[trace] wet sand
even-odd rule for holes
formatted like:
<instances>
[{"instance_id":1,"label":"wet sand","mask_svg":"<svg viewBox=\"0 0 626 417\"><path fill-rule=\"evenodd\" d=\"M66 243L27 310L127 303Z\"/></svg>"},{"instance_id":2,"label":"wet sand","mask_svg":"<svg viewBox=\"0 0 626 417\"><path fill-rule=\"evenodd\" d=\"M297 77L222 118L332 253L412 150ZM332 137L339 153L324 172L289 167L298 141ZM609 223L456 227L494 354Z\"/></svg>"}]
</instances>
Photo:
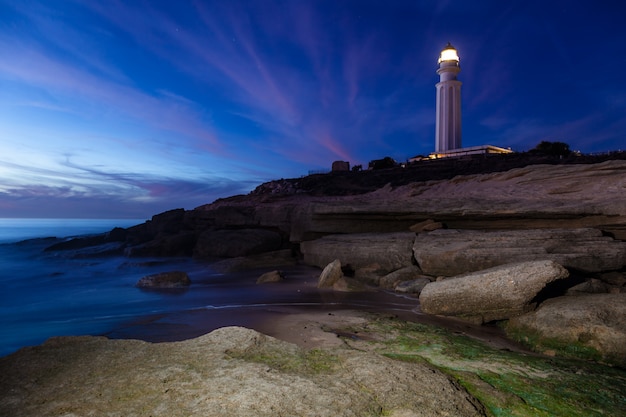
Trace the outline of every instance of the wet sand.
<instances>
[{"instance_id":1,"label":"wet sand","mask_svg":"<svg viewBox=\"0 0 626 417\"><path fill-rule=\"evenodd\" d=\"M379 290L360 292L339 292L315 288L319 270L307 267L296 267L285 271L288 278L284 282L258 285L258 297L248 304L203 308L137 318L106 334L111 339L137 339L154 342L179 341L197 337L219 328L229 326L240 326L250 328L271 336L308 348L337 346L343 343L338 330L352 325L363 324L379 315L384 315L402 320L434 325L446 328L451 331L481 340L495 348L519 351L525 351L522 347L506 338L504 332L496 326L477 326L455 319L427 315L420 312L418 298Z\"/></svg>"}]
</instances>

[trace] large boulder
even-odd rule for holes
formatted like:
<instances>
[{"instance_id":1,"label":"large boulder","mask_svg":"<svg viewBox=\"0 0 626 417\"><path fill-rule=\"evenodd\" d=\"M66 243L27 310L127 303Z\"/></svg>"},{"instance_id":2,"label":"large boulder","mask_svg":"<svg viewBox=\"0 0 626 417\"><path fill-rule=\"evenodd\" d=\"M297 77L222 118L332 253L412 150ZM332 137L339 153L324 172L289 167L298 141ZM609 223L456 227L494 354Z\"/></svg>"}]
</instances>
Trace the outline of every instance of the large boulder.
<instances>
[{"instance_id":1,"label":"large boulder","mask_svg":"<svg viewBox=\"0 0 626 417\"><path fill-rule=\"evenodd\" d=\"M325 236L316 240L302 242L300 247L303 254L305 263L323 268L329 263L336 259L340 260L341 264L354 270L358 278L361 270L379 277L412 264L412 257L411 248L416 234L408 231L399 233L377 233L334 235Z\"/></svg>"},{"instance_id":2,"label":"large boulder","mask_svg":"<svg viewBox=\"0 0 626 417\"><path fill-rule=\"evenodd\" d=\"M482 323L510 318L532 310L535 306L532 299L549 283L569 276L568 271L560 265L552 261L545 260L504 265L427 284L421 292L419 298L422 311L429 314L453 316L476 323Z\"/></svg>"},{"instance_id":3,"label":"large boulder","mask_svg":"<svg viewBox=\"0 0 626 417\"><path fill-rule=\"evenodd\" d=\"M256 254L273 251L280 249L282 245L282 238L279 233L271 230L263 229L249 229L217 230L210 230L202 233L199 237L194 250L194 256L197 258L231 258Z\"/></svg>"},{"instance_id":4,"label":"large boulder","mask_svg":"<svg viewBox=\"0 0 626 417\"><path fill-rule=\"evenodd\" d=\"M418 264L425 274L436 276L452 276L514 262L541 260L552 260L566 267L589 273L593 272L618 270L626 264L626 243L603 235L600 230L588 228L580 229L542 229L495 231L463 230L444 229L417 235L413 247L413 253Z\"/></svg>"},{"instance_id":5,"label":"large boulder","mask_svg":"<svg viewBox=\"0 0 626 417\"><path fill-rule=\"evenodd\" d=\"M169 271L171 272L166 272L154 274L142 277L136 284L137 287L142 288L183 288L187 287L192 283L186 272L180 271Z\"/></svg>"},{"instance_id":6,"label":"large boulder","mask_svg":"<svg viewBox=\"0 0 626 417\"><path fill-rule=\"evenodd\" d=\"M521 341L533 344L535 349L546 352L568 354L576 350L583 351L581 347L596 351L602 358L626 366L626 292L617 294L594 294L574 296L566 296L550 299L541 304L537 310L511 319L506 326L506 330L509 335Z\"/></svg>"},{"instance_id":7,"label":"large boulder","mask_svg":"<svg viewBox=\"0 0 626 417\"><path fill-rule=\"evenodd\" d=\"M68 337L51 339L41 346L23 349L11 355L0 358L0 415L16 417L41 416L148 416L161 417L205 416L248 417L293 416L348 417L385 414L392 416L486 416L485 408L453 379L423 362L400 362L375 353L350 350L319 350L307 351L251 330L237 327L226 327L197 338L175 343L148 343L136 340L109 340L103 337Z\"/></svg>"}]
</instances>

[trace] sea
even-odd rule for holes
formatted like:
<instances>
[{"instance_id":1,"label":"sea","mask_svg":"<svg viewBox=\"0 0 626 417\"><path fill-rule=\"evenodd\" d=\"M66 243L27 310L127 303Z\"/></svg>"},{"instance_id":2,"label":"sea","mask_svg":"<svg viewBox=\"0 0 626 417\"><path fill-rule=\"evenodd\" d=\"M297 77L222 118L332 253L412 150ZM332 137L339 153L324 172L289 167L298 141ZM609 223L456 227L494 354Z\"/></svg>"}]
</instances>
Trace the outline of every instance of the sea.
<instances>
[{"instance_id":1,"label":"sea","mask_svg":"<svg viewBox=\"0 0 626 417\"><path fill-rule=\"evenodd\" d=\"M410 311L416 304L416 300L388 293L338 293L316 289L315 280L321 271L304 265L289 267L285 270L285 282L278 284L256 285L256 279L267 269L228 274L217 273L209 263L186 258L129 258L122 256L90 257L78 256L72 251L45 251L51 244L74 237L104 233L116 227L128 227L145 222L138 219L0 219L0 356L8 355L23 347L37 345L54 336L102 335L111 338L134 338L154 342L186 339L226 325L252 325L255 319L296 309L325 309L350 308L396 311ZM187 290L145 290L134 286L145 275L175 270L186 271L193 283Z\"/></svg>"}]
</instances>

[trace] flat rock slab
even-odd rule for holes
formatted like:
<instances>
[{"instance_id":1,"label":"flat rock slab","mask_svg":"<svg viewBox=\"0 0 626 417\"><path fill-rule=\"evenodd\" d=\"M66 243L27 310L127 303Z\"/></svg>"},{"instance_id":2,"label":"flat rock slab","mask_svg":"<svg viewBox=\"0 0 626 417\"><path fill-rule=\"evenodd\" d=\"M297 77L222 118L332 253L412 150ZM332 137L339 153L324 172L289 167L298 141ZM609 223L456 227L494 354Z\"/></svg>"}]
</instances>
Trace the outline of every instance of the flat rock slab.
<instances>
[{"instance_id":1,"label":"flat rock slab","mask_svg":"<svg viewBox=\"0 0 626 417\"><path fill-rule=\"evenodd\" d=\"M411 249L415 236L414 232L402 232L398 233L373 233L359 234L329 235L317 240L302 242L300 248L304 256L304 263L323 268L337 258L344 267L348 265L357 271L361 269L368 269L381 276L412 264L412 256Z\"/></svg>"},{"instance_id":2,"label":"flat rock slab","mask_svg":"<svg viewBox=\"0 0 626 417\"><path fill-rule=\"evenodd\" d=\"M569 277L568 271L560 265L552 261L533 261L499 266L485 270L438 281L427 284L422 290L419 298L422 311L429 314L453 316L477 323L481 323L506 319L525 313L535 307L532 301L539 292L550 282Z\"/></svg>"},{"instance_id":3,"label":"flat rock slab","mask_svg":"<svg viewBox=\"0 0 626 417\"><path fill-rule=\"evenodd\" d=\"M54 338L39 347L27 348L0 359L0 415L14 417L60 415L68 416L107 415L140 416L224 416L241 417L286 416L345 417L373 415L448 416L485 416L484 407L458 384L442 373L422 363L409 363L397 361L372 353L341 349L330 351L308 351L245 328L226 327L197 338L182 342L154 344L130 340L110 340L100 337L76 337Z\"/></svg>"},{"instance_id":4,"label":"flat rock slab","mask_svg":"<svg viewBox=\"0 0 626 417\"><path fill-rule=\"evenodd\" d=\"M508 334L539 334L541 338L559 341L563 344L579 344L596 350L606 359L616 362L622 366L626 366L626 292L617 294L597 294L570 296L566 296L550 299L541 304L537 310L510 320L506 328Z\"/></svg>"},{"instance_id":5,"label":"flat rock slab","mask_svg":"<svg viewBox=\"0 0 626 417\"><path fill-rule=\"evenodd\" d=\"M495 231L463 230L452 230L446 229L420 234L416 237L413 247L414 256L423 272L428 275L437 276L453 276L469 272L483 270L494 266L517 262L540 260L552 260L566 267L588 272L618 270L626 264L626 243L603 235L600 230L588 228L579 229L542 229Z\"/></svg>"}]
</instances>

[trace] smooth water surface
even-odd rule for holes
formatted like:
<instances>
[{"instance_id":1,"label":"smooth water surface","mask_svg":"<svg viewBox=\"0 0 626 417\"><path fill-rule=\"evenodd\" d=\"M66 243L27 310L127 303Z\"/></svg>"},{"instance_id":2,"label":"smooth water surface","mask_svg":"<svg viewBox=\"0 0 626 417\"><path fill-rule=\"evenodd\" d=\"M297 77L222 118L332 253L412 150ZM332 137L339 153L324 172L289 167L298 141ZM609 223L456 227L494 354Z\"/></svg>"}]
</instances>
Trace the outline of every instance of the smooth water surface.
<instances>
[{"instance_id":1,"label":"smooth water surface","mask_svg":"<svg viewBox=\"0 0 626 417\"><path fill-rule=\"evenodd\" d=\"M225 275L214 272L208 264L185 258L129 258L118 256L85 258L72 256L72 251L44 251L59 239L35 239L19 242L15 228L9 243L0 244L0 356L9 354L22 347L40 344L51 336L80 335L104 335L117 338L139 338L151 341L182 339L225 325L245 325L274 306L317 307L339 306L360 308L379 307L410 309L417 301L378 292L368 293L336 293L317 289L315 283L320 270L299 265L286 270L287 279L281 284L256 285L256 279L263 271L251 271ZM79 221L72 224L65 220L61 223L41 221L25 225L23 237L41 237L61 234L64 229L70 235L78 235L83 230L94 234L94 226L102 228L104 224ZM136 282L145 275L176 270L187 272L193 284L187 289L175 290L143 290L135 287ZM195 321L195 328L184 330L188 323ZM110 223L101 232L112 228Z\"/></svg>"},{"instance_id":2,"label":"smooth water surface","mask_svg":"<svg viewBox=\"0 0 626 417\"><path fill-rule=\"evenodd\" d=\"M27 218L23 219L17 218L0 218L0 243L17 242L27 239L53 237L58 237L58 238L91 234L103 233L109 231L115 227L128 227L139 224L146 220L130 219L53 219Z\"/></svg>"}]
</instances>

